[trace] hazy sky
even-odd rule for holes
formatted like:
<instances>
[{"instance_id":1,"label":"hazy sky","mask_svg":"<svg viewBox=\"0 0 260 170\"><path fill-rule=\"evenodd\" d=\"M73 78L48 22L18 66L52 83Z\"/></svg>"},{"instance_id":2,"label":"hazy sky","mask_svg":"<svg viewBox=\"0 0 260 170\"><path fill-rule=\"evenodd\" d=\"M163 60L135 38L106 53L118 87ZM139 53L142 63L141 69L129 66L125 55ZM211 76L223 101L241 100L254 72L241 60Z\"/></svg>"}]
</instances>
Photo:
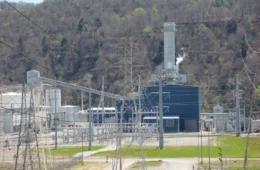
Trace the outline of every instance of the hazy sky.
<instances>
[{"instance_id":1,"label":"hazy sky","mask_svg":"<svg viewBox=\"0 0 260 170\"><path fill-rule=\"evenodd\" d=\"M35 3L39 3L44 1L42 0L6 0L9 2L20 2L20 1L24 2ZM4 0L0 0L1 1L2 1Z\"/></svg>"}]
</instances>

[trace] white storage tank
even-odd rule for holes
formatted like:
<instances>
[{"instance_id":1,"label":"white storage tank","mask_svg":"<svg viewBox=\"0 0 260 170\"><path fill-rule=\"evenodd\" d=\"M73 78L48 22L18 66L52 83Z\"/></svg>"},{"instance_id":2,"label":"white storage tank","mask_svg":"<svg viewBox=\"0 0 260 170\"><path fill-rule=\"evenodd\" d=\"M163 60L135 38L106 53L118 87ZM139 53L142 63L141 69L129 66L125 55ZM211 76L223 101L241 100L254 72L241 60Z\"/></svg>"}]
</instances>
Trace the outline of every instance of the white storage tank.
<instances>
[{"instance_id":1,"label":"white storage tank","mask_svg":"<svg viewBox=\"0 0 260 170\"><path fill-rule=\"evenodd\" d=\"M251 123L252 123L251 127L251 131L254 132L255 132L259 133L260 131L260 120L252 120Z\"/></svg>"},{"instance_id":2,"label":"white storage tank","mask_svg":"<svg viewBox=\"0 0 260 170\"><path fill-rule=\"evenodd\" d=\"M17 113L4 113L3 116L3 122L2 126L3 130L5 133L9 133L18 132L19 124L20 126L21 115L20 115Z\"/></svg>"},{"instance_id":3,"label":"white storage tank","mask_svg":"<svg viewBox=\"0 0 260 170\"><path fill-rule=\"evenodd\" d=\"M18 92L9 92L1 94L0 95L0 106L3 108L13 109L17 108L21 108L22 98L22 93ZM28 108L30 105L30 95L28 94L26 94L26 107Z\"/></svg>"},{"instance_id":4,"label":"white storage tank","mask_svg":"<svg viewBox=\"0 0 260 170\"><path fill-rule=\"evenodd\" d=\"M54 118L58 118L59 122L57 123L61 126L66 126L64 127L70 126L75 124L73 123L77 124L77 122L81 122L85 120L80 120L81 116L80 111L80 107L78 106L67 105L65 106L57 107L57 111L55 114L55 108L53 107L48 111L51 115L51 126L53 126L53 121L52 121Z\"/></svg>"},{"instance_id":5,"label":"white storage tank","mask_svg":"<svg viewBox=\"0 0 260 170\"><path fill-rule=\"evenodd\" d=\"M58 107L61 107L61 90L59 89L47 89L45 90L46 100L46 106L48 106L55 107L55 103L57 108ZM55 100L56 98L56 102Z\"/></svg>"}]
</instances>

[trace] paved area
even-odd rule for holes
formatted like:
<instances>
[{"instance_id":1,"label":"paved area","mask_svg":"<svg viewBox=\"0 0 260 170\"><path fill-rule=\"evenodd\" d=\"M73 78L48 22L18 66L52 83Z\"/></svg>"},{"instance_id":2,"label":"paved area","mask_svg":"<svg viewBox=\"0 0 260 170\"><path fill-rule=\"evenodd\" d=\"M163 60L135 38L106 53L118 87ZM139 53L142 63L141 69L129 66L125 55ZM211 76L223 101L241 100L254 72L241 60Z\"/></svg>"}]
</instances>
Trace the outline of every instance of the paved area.
<instances>
[{"instance_id":1,"label":"paved area","mask_svg":"<svg viewBox=\"0 0 260 170\"><path fill-rule=\"evenodd\" d=\"M197 158L187 158L183 159L179 158L181 159L160 159L161 160L163 161L163 165L160 167L156 168L158 170L192 170L194 165L197 163ZM138 159L132 158L126 158L128 159L123 159L122 163L123 165L123 170L127 170L132 164L138 161ZM112 162L110 165L103 169L104 170L112 170ZM146 161L154 161L159 160L159 159L146 159ZM146 169L149 170L149 167ZM154 168L150 168L153 169L155 169Z\"/></svg>"},{"instance_id":2,"label":"paved area","mask_svg":"<svg viewBox=\"0 0 260 170\"><path fill-rule=\"evenodd\" d=\"M180 158L178 159L161 159L163 162L162 166L157 168L156 170L192 170L195 165L197 164L198 160L198 158ZM198 146L198 140L202 140L202 144L204 145L208 145L208 139L205 134L202 138L198 138L195 133L195 135L191 136L179 137L181 136L166 136L164 140L165 142L165 146ZM99 150L83 152L84 161L89 162L107 162L106 157L91 157L90 155L100 152L115 150L116 149L116 145L115 143L111 143L111 144L104 148ZM136 162L142 160L139 158L125 158L123 159L122 160L122 169L125 170L129 170L129 167ZM109 157L108 162L109 164L102 170L113 170L113 164L115 167L115 161L117 161L110 158ZM131 138L128 138L123 140L123 146L132 145L139 145L138 141L131 142ZM144 145L147 146L158 146L158 142L155 137L155 139L145 141ZM211 136L211 145L216 144L215 139L217 139L213 136ZM74 157L81 157L83 153L78 153L73 156ZM146 161L157 160L159 160L158 158L156 159L146 159ZM150 170L154 170L154 168L147 168L147 170L152 169ZM119 161L117 165L119 169Z\"/></svg>"},{"instance_id":3,"label":"paved area","mask_svg":"<svg viewBox=\"0 0 260 170\"><path fill-rule=\"evenodd\" d=\"M202 138L199 133L167 134L164 136L165 146L198 146L198 142L202 139L202 145L207 146L208 144L208 133L203 131ZM194 165L196 165L198 161L198 158L175 158L173 159L159 159L163 161L161 168L155 170L192 170ZM100 152L111 151L116 149L116 140L110 141L105 140L102 144L100 141L95 140L92 145L103 145L106 147L99 150L83 152L84 161L89 162L107 162L106 157L91 157L91 155ZM7 162L12 161L17 141L16 136L5 136L5 139L9 139L10 143L11 150L6 149L1 151L0 161ZM129 170L129 167L134 163L142 160L139 158L126 158L122 159L123 170ZM122 146L139 145L139 140L132 142L132 138L129 133L127 138L122 139ZM155 135L154 137L145 141L144 144L146 146L158 146L159 143ZM40 145L46 146L46 142L50 147L50 143L53 143L53 139L49 138L47 135L42 137L41 140ZM77 143L64 143L60 142L59 146L81 146L81 142ZM108 165L102 170L112 170L113 162L112 158L108 158ZM211 145L216 145L216 138L215 134L211 134ZM82 157L82 153L78 153L73 156L74 158L78 157ZM89 143L85 140L84 144L86 147ZM157 159L146 159L146 161L155 160L159 160ZM147 170L154 170L154 168L147 168ZM206 157L204 161L207 161ZM71 159L67 159L68 162ZM119 162L117 165L119 166ZM47 143L46 141L47 138Z\"/></svg>"},{"instance_id":4,"label":"paved area","mask_svg":"<svg viewBox=\"0 0 260 170\"><path fill-rule=\"evenodd\" d=\"M102 152L114 150L116 149L116 146L112 145L110 145L106 147L95 151L89 151L83 152L83 157L85 157L83 158L88 157L93 154L100 152ZM75 157L81 157L82 156L82 152L78 153L72 156Z\"/></svg>"}]
</instances>

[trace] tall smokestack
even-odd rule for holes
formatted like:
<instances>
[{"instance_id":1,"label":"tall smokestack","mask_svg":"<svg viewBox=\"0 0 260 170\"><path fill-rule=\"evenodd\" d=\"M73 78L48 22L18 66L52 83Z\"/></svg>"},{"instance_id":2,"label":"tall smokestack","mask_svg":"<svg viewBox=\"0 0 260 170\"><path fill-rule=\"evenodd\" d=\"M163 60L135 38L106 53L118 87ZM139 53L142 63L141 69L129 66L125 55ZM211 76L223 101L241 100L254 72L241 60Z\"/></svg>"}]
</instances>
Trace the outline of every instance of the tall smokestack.
<instances>
[{"instance_id":1,"label":"tall smokestack","mask_svg":"<svg viewBox=\"0 0 260 170\"><path fill-rule=\"evenodd\" d=\"M175 63L175 31L176 31L175 27L175 23L171 22L165 22L163 26L164 26L162 32L164 32L164 70L173 69L174 69Z\"/></svg>"}]
</instances>

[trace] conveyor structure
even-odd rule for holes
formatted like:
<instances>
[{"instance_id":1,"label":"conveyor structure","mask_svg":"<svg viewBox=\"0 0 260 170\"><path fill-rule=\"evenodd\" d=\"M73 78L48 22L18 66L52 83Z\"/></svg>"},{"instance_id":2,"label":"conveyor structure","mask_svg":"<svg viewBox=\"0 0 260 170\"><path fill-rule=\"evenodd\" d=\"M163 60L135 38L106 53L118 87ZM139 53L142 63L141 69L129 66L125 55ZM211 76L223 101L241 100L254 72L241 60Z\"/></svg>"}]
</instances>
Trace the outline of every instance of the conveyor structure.
<instances>
[{"instance_id":1,"label":"conveyor structure","mask_svg":"<svg viewBox=\"0 0 260 170\"><path fill-rule=\"evenodd\" d=\"M44 83L50 84L54 85L68 88L81 91L84 92L100 95L100 96L102 95L105 97L113 98L114 99L121 100L125 98L125 97L118 95L106 92L104 92L90 88L68 83L60 81L47 78L43 77L40 76L40 72L36 70L32 70L27 72L27 82L29 85L36 86L40 86Z\"/></svg>"}]
</instances>

